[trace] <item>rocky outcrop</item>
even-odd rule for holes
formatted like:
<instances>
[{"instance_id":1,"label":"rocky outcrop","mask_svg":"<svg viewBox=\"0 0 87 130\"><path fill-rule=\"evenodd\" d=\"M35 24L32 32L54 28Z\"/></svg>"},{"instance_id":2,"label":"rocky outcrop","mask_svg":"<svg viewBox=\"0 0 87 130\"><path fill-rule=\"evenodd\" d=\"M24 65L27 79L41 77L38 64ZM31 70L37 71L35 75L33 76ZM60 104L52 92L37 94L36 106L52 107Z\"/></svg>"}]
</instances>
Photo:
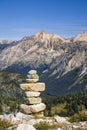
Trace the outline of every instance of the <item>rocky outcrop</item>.
<instances>
[{"instance_id":1,"label":"rocky outcrop","mask_svg":"<svg viewBox=\"0 0 87 130\"><path fill-rule=\"evenodd\" d=\"M17 130L36 130L32 125L24 124L19 124L17 128Z\"/></svg>"},{"instance_id":2,"label":"rocky outcrop","mask_svg":"<svg viewBox=\"0 0 87 130\"><path fill-rule=\"evenodd\" d=\"M77 67L84 64L86 60L87 54L86 49L87 51L87 33L85 33L79 34L70 40L67 41L59 36L54 34L50 34L40 31L42 32L37 32L37 33L30 37L26 37L19 41L15 42L14 46L12 45L11 45L2 51L0 55L0 69L5 69L14 70L24 74L28 74L27 73L28 68L33 69L31 68L35 69L44 70L48 68L49 69L56 69L58 75L58 70L63 72L60 73L59 77L63 74L68 72ZM35 82L35 80L29 80L29 82ZM75 59L73 64L73 59ZM78 61L78 63L76 62ZM78 60L77 59L78 57ZM61 67L61 70L60 69ZM37 83L37 80L36 81Z\"/></svg>"},{"instance_id":3,"label":"rocky outcrop","mask_svg":"<svg viewBox=\"0 0 87 130\"><path fill-rule=\"evenodd\" d=\"M80 130L78 129L82 130L86 130L87 126L87 121L80 122L76 122L72 123L68 122L66 117L61 117L57 115L56 115L53 117L47 117L36 119L35 120L33 116L24 114L19 112L20 113L18 113L14 116L13 114L5 115L0 115L0 120L4 122L9 121L7 122L11 122L9 123L13 125L5 130L14 130L12 129L17 130L29 130L27 129L29 128L33 128L35 130L34 126L35 124L44 123L48 123L50 126L51 128L52 124L54 126L59 126L53 129L53 127L50 129L48 130ZM32 130L32 129L28 129L30 130Z\"/></svg>"},{"instance_id":4,"label":"rocky outcrop","mask_svg":"<svg viewBox=\"0 0 87 130\"><path fill-rule=\"evenodd\" d=\"M66 118L58 116L59 115L55 115L54 118L57 123L69 123Z\"/></svg>"},{"instance_id":5,"label":"rocky outcrop","mask_svg":"<svg viewBox=\"0 0 87 130\"><path fill-rule=\"evenodd\" d=\"M67 74L77 68L83 69L84 70L87 65L87 33L83 33L76 36L70 39L66 40L57 35L53 34L49 34L45 32L41 31L42 32L37 32L37 33L30 37L25 37L19 41L15 42L13 46L13 44L10 44L10 46L0 51L0 69L6 69L11 70L22 73L22 74L26 76L28 71L28 70L35 69L39 72L40 76L40 81L47 83L47 89L46 88L47 93L51 94L50 91L55 91L55 93L54 92L52 92L53 94L57 93L56 95L60 95L60 91L63 95L67 93L65 92L68 91L69 94L71 92L69 91L64 89L69 88L66 86L68 85L64 86L65 84L60 84L57 82L59 78L61 78L66 74ZM35 83L38 81L38 76L34 74L34 78L36 76L37 78L30 79L26 79L27 83ZM74 91L79 88L80 87L77 87ZM54 88L49 88L52 86ZM63 86L65 87L63 89L62 85ZM56 90L60 90L58 91L56 92ZM65 81L63 82L66 82L66 78ZM79 91L81 89L77 90ZM44 81L43 79L44 77Z\"/></svg>"},{"instance_id":6,"label":"rocky outcrop","mask_svg":"<svg viewBox=\"0 0 87 130\"><path fill-rule=\"evenodd\" d=\"M72 39L73 41L74 42L79 41L83 41L87 42L87 32L82 32L84 33L79 34Z\"/></svg>"},{"instance_id":7,"label":"rocky outcrop","mask_svg":"<svg viewBox=\"0 0 87 130\"><path fill-rule=\"evenodd\" d=\"M26 97L24 99L26 104L21 104L20 107L23 112L27 114L30 114L42 112L44 109L45 111L46 106L43 102L42 104L42 100L40 96L39 98L40 94L40 91L44 91L45 89L45 84L43 83L37 83L35 82L39 80L39 76L38 76L36 71L35 70L31 70L31 72L30 70L27 77L29 78L26 80L28 83L20 84L21 89L25 91Z\"/></svg>"}]
</instances>

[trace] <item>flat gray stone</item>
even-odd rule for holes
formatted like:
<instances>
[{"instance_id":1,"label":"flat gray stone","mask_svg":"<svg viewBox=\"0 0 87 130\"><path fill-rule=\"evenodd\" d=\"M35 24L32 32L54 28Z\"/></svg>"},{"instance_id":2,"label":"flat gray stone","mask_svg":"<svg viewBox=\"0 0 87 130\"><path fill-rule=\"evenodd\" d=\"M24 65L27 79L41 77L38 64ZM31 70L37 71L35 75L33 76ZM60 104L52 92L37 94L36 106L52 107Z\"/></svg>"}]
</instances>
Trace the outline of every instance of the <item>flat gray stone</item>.
<instances>
[{"instance_id":1,"label":"flat gray stone","mask_svg":"<svg viewBox=\"0 0 87 130\"><path fill-rule=\"evenodd\" d=\"M42 99L39 97L36 98L34 97L30 98L25 98L26 103L29 104L38 104L42 102Z\"/></svg>"},{"instance_id":2,"label":"flat gray stone","mask_svg":"<svg viewBox=\"0 0 87 130\"><path fill-rule=\"evenodd\" d=\"M30 83L34 83L38 81L40 79L26 79L26 81Z\"/></svg>"},{"instance_id":3,"label":"flat gray stone","mask_svg":"<svg viewBox=\"0 0 87 130\"><path fill-rule=\"evenodd\" d=\"M36 92L40 91L44 91L45 89L45 83L23 83L25 84L20 84L21 89L27 91L36 91Z\"/></svg>"},{"instance_id":4,"label":"flat gray stone","mask_svg":"<svg viewBox=\"0 0 87 130\"><path fill-rule=\"evenodd\" d=\"M29 98L32 97L39 97L40 96L40 92L38 92L26 91L25 93L27 98L28 96Z\"/></svg>"}]
</instances>

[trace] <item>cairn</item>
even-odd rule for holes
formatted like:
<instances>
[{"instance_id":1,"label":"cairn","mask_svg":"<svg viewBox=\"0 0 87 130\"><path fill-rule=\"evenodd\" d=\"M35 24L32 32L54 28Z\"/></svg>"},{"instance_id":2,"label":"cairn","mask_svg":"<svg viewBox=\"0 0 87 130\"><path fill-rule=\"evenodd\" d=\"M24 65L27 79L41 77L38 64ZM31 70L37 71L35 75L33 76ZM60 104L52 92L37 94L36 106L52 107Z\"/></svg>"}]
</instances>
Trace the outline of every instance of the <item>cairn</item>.
<instances>
[{"instance_id":1,"label":"cairn","mask_svg":"<svg viewBox=\"0 0 87 130\"><path fill-rule=\"evenodd\" d=\"M40 92L45 90L45 83L36 82L39 81L39 77L36 70L32 70L30 71L29 71L27 76L28 78L26 80L27 83L20 84L21 89L25 91L25 95L27 95L23 98L25 99L25 104L21 104L20 107L23 112L27 114L32 114L32 115L36 113L44 115L42 114L46 107L47 106L43 103L42 102L42 98L40 96Z\"/></svg>"}]
</instances>

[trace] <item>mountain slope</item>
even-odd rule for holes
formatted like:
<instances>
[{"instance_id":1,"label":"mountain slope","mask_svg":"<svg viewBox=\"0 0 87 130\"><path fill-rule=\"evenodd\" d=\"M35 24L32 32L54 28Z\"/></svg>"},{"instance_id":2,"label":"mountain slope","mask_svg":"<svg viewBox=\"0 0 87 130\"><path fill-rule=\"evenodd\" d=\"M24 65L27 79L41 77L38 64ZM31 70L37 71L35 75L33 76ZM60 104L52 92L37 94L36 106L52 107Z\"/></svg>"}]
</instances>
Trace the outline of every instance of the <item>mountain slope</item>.
<instances>
[{"instance_id":1,"label":"mountain slope","mask_svg":"<svg viewBox=\"0 0 87 130\"><path fill-rule=\"evenodd\" d=\"M80 71L84 71L86 69L87 65L87 50L86 33L80 34L70 40L68 38L67 40L57 35L53 34L48 34L45 32L37 32L37 33L33 35L30 37L25 37L19 41L15 42L9 46L3 49L0 54L0 66L1 70L6 70L4 69L10 70L21 73L22 74L26 76L27 72L31 69L37 69L38 72L41 78L39 79L42 81L46 82L47 86L47 90L46 88L47 93L48 93L52 94L52 90L55 95L61 95L66 94L78 88L68 90L74 81L73 73L75 73L75 75L74 76L79 78ZM79 69L79 75L76 70L78 67ZM69 82L68 80L70 76L71 80ZM82 76L82 79L84 79L84 76ZM84 89L85 89L84 85L83 88ZM66 76L69 75L69 77ZM82 88L79 89L82 90ZM81 36L81 41L80 39ZM44 80L43 78L44 76ZM66 79L67 77L67 81ZM62 81L63 79L63 83Z\"/></svg>"},{"instance_id":2,"label":"mountain slope","mask_svg":"<svg viewBox=\"0 0 87 130\"><path fill-rule=\"evenodd\" d=\"M21 90L19 84L25 82L25 78L21 75L20 74L7 71L0 71L0 114L3 114L7 112L8 113L9 111L9 113L13 112L17 112L19 110L19 106L23 101L24 92Z\"/></svg>"},{"instance_id":3,"label":"mountain slope","mask_svg":"<svg viewBox=\"0 0 87 130\"><path fill-rule=\"evenodd\" d=\"M83 91L87 91L87 69L86 67L86 72L82 73L84 70L82 71L81 67L79 68L77 68L69 72L61 77L57 79L56 78L57 75L56 74L51 76L49 75L54 72L51 71L51 70L41 75L41 81L45 82L47 87L46 88L46 92L48 95L55 96L61 96L66 95L70 93L73 93Z\"/></svg>"},{"instance_id":4,"label":"mountain slope","mask_svg":"<svg viewBox=\"0 0 87 130\"><path fill-rule=\"evenodd\" d=\"M57 56L62 54L63 52L63 51L60 47L59 45L64 42L64 39L63 39L58 36L51 34L47 34L44 32L39 32L41 33L37 33L31 37L25 37L21 40L16 43L16 45L12 46L9 47L4 49L1 53L0 58L0 67L1 69L5 69L11 66L14 66L19 64L21 66L30 66L32 68L38 68L39 66L39 65L43 64L47 64L47 65L51 63L52 62L52 58L56 57Z\"/></svg>"},{"instance_id":5,"label":"mountain slope","mask_svg":"<svg viewBox=\"0 0 87 130\"><path fill-rule=\"evenodd\" d=\"M0 43L0 52L8 47L12 46L16 44L16 41L8 40L1 40Z\"/></svg>"},{"instance_id":6,"label":"mountain slope","mask_svg":"<svg viewBox=\"0 0 87 130\"><path fill-rule=\"evenodd\" d=\"M0 71L0 98L1 98L5 97L3 96L11 98L13 97L17 99L18 97L22 97L23 95L23 93L21 89L20 88L19 84L25 81L24 77L21 75L20 74L7 71Z\"/></svg>"}]
</instances>

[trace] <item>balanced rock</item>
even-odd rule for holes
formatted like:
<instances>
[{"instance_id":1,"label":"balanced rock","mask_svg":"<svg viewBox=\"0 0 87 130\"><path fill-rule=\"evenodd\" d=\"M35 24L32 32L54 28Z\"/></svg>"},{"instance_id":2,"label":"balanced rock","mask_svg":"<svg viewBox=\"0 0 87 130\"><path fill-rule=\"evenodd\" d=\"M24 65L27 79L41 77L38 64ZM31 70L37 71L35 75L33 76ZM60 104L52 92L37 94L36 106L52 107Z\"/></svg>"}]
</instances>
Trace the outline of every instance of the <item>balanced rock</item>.
<instances>
[{"instance_id":1,"label":"balanced rock","mask_svg":"<svg viewBox=\"0 0 87 130\"><path fill-rule=\"evenodd\" d=\"M23 112L27 114L33 114L31 115L36 114L38 114L39 112L40 116L44 115L42 113L43 110L45 110L46 106L43 102L42 104L42 98L38 96L40 96L40 92L45 90L45 83L37 83L37 82L39 79L39 77L36 70L32 70L30 71L29 71L27 76L28 78L26 79L27 83L20 84L21 89L25 91L25 95L27 95L23 98L25 99L25 104L21 104L20 107L22 111Z\"/></svg>"},{"instance_id":2,"label":"balanced rock","mask_svg":"<svg viewBox=\"0 0 87 130\"><path fill-rule=\"evenodd\" d=\"M35 113L45 110L46 106L44 103L39 103L41 104L31 105L31 110L34 114Z\"/></svg>"},{"instance_id":3,"label":"balanced rock","mask_svg":"<svg viewBox=\"0 0 87 130\"><path fill-rule=\"evenodd\" d=\"M20 107L22 111L23 112L27 114L36 113L40 112L41 111L45 110L46 106L44 103L39 103L41 104L31 105L21 104Z\"/></svg>"},{"instance_id":4,"label":"balanced rock","mask_svg":"<svg viewBox=\"0 0 87 130\"><path fill-rule=\"evenodd\" d=\"M40 91L44 91L45 89L45 83L26 83L24 84L20 84L20 86L22 90L31 91L36 91L36 92Z\"/></svg>"},{"instance_id":5,"label":"balanced rock","mask_svg":"<svg viewBox=\"0 0 87 130\"><path fill-rule=\"evenodd\" d=\"M26 114L31 114L32 113L31 110L30 106L29 106L25 104L21 104L20 107L21 111Z\"/></svg>"},{"instance_id":6,"label":"balanced rock","mask_svg":"<svg viewBox=\"0 0 87 130\"><path fill-rule=\"evenodd\" d=\"M39 76L36 74L29 74L26 76L30 79L39 79Z\"/></svg>"},{"instance_id":7,"label":"balanced rock","mask_svg":"<svg viewBox=\"0 0 87 130\"><path fill-rule=\"evenodd\" d=\"M31 70L30 72L29 70L27 77L29 78L25 80L27 80L27 82L34 83L32 82L37 82L39 79L39 77L36 70Z\"/></svg>"},{"instance_id":8,"label":"balanced rock","mask_svg":"<svg viewBox=\"0 0 87 130\"><path fill-rule=\"evenodd\" d=\"M40 79L26 79L26 81L30 83L34 83L38 81Z\"/></svg>"},{"instance_id":9,"label":"balanced rock","mask_svg":"<svg viewBox=\"0 0 87 130\"><path fill-rule=\"evenodd\" d=\"M34 97L30 98L25 98L26 103L29 104L38 104L42 102L42 99L39 97L36 98Z\"/></svg>"},{"instance_id":10,"label":"balanced rock","mask_svg":"<svg viewBox=\"0 0 87 130\"><path fill-rule=\"evenodd\" d=\"M38 92L26 91L25 93L27 98L28 96L29 98L32 97L39 97L40 96L40 92Z\"/></svg>"},{"instance_id":11,"label":"balanced rock","mask_svg":"<svg viewBox=\"0 0 87 130\"><path fill-rule=\"evenodd\" d=\"M31 70L28 72L30 75L35 74L38 72L36 70Z\"/></svg>"}]
</instances>

